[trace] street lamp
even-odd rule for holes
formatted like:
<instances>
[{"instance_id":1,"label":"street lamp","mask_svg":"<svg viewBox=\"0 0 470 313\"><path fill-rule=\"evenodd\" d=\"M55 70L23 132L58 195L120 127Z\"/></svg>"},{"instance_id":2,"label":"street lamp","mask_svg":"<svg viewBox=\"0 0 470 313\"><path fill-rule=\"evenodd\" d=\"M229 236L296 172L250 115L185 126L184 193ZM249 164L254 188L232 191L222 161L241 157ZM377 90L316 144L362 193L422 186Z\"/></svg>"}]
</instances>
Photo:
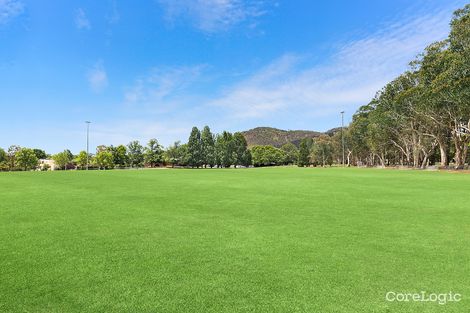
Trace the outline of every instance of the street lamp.
<instances>
[{"instance_id":1,"label":"street lamp","mask_svg":"<svg viewBox=\"0 0 470 313\"><path fill-rule=\"evenodd\" d=\"M344 136L343 130L344 128L344 115L345 111L341 111L341 132L342 150L342 162L343 168L345 165L345 153Z\"/></svg>"},{"instance_id":2,"label":"street lamp","mask_svg":"<svg viewBox=\"0 0 470 313\"><path fill-rule=\"evenodd\" d=\"M91 122L89 121L85 121L85 122L87 125L87 130L86 147L86 154L87 152L86 161L86 170L88 170L89 164L89 126Z\"/></svg>"}]
</instances>

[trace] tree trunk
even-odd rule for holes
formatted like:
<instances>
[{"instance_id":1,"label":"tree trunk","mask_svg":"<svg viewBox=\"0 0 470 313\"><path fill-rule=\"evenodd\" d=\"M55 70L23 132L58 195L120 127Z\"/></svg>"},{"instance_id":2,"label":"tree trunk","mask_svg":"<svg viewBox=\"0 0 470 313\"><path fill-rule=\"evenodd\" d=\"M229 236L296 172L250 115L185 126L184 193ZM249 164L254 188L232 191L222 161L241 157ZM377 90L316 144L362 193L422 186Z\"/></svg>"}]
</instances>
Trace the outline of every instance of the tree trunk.
<instances>
[{"instance_id":1,"label":"tree trunk","mask_svg":"<svg viewBox=\"0 0 470 313\"><path fill-rule=\"evenodd\" d=\"M380 162L380 165L383 167L385 167L385 157L383 153L379 155L378 153L377 156Z\"/></svg>"},{"instance_id":2,"label":"tree trunk","mask_svg":"<svg viewBox=\"0 0 470 313\"><path fill-rule=\"evenodd\" d=\"M455 159L455 168L458 169L463 169L465 164L466 157L468 150L468 146L466 143L459 140L459 142L455 142L455 149L456 151L454 159Z\"/></svg>"},{"instance_id":3,"label":"tree trunk","mask_svg":"<svg viewBox=\"0 0 470 313\"><path fill-rule=\"evenodd\" d=\"M421 168L424 169L427 167L428 160L428 156L429 155L425 154L421 164Z\"/></svg>"},{"instance_id":4,"label":"tree trunk","mask_svg":"<svg viewBox=\"0 0 470 313\"><path fill-rule=\"evenodd\" d=\"M415 132L413 132L412 137L413 145L412 149L413 157L413 167L418 169L419 165L420 148L419 145L418 140L417 140Z\"/></svg>"},{"instance_id":5,"label":"tree trunk","mask_svg":"<svg viewBox=\"0 0 470 313\"><path fill-rule=\"evenodd\" d=\"M454 158L455 162L455 169L462 169L465 163L466 151L466 146L465 141L461 139L459 135L454 135L454 140L455 154Z\"/></svg>"},{"instance_id":6,"label":"tree trunk","mask_svg":"<svg viewBox=\"0 0 470 313\"><path fill-rule=\"evenodd\" d=\"M348 150L347 159L347 167L350 167L350 157L352 153L352 151L350 150Z\"/></svg>"},{"instance_id":7,"label":"tree trunk","mask_svg":"<svg viewBox=\"0 0 470 313\"><path fill-rule=\"evenodd\" d=\"M444 167L448 166L448 164L447 147L445 141L441 139L438 139L439 148L440 152L440 160L441 166L445 166Z\"/></svg>"}]
</instances>

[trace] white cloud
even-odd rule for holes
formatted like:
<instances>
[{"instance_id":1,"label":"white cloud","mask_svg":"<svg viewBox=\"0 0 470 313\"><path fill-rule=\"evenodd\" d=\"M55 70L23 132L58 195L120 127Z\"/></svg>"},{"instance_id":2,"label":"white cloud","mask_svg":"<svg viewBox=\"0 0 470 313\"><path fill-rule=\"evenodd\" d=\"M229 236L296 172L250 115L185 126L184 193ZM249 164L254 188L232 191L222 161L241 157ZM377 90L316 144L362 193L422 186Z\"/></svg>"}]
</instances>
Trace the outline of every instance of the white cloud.
<instances>
[{"instance_id":1,"label":"white cloud","mask_svg":"<svg viewBox=\"0 0 470 313\"><path fill-rule=\"evenodd\" d=\"M130 104L144 106L155 108L163 105L167 105L170 102L174 102L175 98L182 95L187 89L190 86L198 80L206 67L205 65L198 65L194 66L187 66L168 68L155 68L151 70L149 74L136 80L135 84L131 87L127 88L125 92L125 103Z\"/></svg>"},{"instance_id":2,"label":"white cloud","mask_svg":"<svg viewBox=\"0 0 470 313\"><path fill-rule=\"evenodd\" d=\"M99 92L103 90L107 87L108 83L108 80L107 73L101 61L100 61L96 63L94 67L89 70L87 74L87 78L91 89L95 92Z\"/></svg>"},{"instance_id":3,"label":"white cloud","mask_svg":"<svg viewBox=\"0 0 470 313\"><path fill-rule=\"evenodd\" d=\"M15 0L0 0L0 25L5 24L6 24L14 18L18 16L23 13L24 9L24 5L21 1Z\"/></svg>"},{"instance_id":4,"label":"white cloud","mask_svg":"<svg viewBox=\"0 0 470 313\"><path fill-rule=\"evenodd\" d=\"M259 118L273 116L289 112L302 112L306 115L317 116L327 115L342 109L353 111L357 109L359 105L366 104L382 86L406 69L408 63L429 44L446 36L448 30L449 12L438 12L411 20L387 25L380 31L371 35L345 44L328 60L320 65L309 65L310 60L308 56L285 55L245 80L226 89L221 96L211 101L211 105L226 109L240 118Z\"/></svg>"},{"instance_id":5,"label":"white cloud","mask_svg":"<svg viewBox=\"0 0 470 313\"><path fill-rule=\"evenodd\" d=\"M112 1L111 2L111 11L106 15L106 19L109 24L115 24L119 22L120 18L120 14L118 9L117 4L115 0L114 0Z\"/></svg>"},{"instance_id":6,"label":"white cloud","mask_svg":"<svg viewBox=\"0 0 470 313\"><path fill-rule=\"evenodd\" d=\"M80 29L90 30L91 28L91 24L89 20L86 15L86 12L81 8L80 8L76 10L75 19L75 24L77 28L77 29L82 30Z\"/></svg>"},{"instance_id":7,"label":"white cloud","mask_svg":"<svg viewBox=\"0 0 470 313\"><path fill-rule=\"evenodd\" d=\"M187 20L200 30L209 33L214 33L224 31L234 26L243 22L249 22L249 27L254 27L256 24L255 20L266 13L265 6L265 1L257 0L158 0L165 9L168 20L174 22L179 18Z\"/></svg>"}]
</instances>

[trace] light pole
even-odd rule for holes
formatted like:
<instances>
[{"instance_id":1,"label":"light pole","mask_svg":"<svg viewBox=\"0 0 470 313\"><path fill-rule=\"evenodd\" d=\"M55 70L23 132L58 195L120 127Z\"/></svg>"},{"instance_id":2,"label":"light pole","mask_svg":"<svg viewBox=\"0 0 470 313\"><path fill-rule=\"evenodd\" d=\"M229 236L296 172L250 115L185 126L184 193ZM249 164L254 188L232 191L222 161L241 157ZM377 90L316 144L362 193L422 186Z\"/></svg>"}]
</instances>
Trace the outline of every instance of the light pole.
<instances>
[{"instance_id":1,"label":"light pole","mask_svg":"<svg viewBox=\"0 0 470 313\"><path fill-rule=\"evenodd\" d=\"M344 115L345 111L341 111L341 132L342 150L342 162L343 168L345 165L345 154L344 139L344 135L343 131L344 127Z\"/></svg>"},{"instance_id":2,"label":"light pole","mask_svg":"<svg viewBox=\"0 0 470 313\"><path fill-rule=\"evenodd\" d=\"M85 122L87 125L87 130L86 153L87 153L86 160L86 170L88 170L89 164L89 126L91 122L89 121L85 121Z\"/></svg>"}]
</instances>

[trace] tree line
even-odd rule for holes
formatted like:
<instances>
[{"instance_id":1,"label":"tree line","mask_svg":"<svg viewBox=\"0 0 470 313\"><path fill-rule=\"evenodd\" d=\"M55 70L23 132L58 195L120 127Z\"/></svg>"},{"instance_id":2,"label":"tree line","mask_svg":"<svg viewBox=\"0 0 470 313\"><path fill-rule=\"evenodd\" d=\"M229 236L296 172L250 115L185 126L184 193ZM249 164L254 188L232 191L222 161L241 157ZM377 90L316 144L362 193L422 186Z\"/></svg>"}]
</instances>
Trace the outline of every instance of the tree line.
<instances>
[{"instance_id":1,"label":"tree line","mask_svg":"<svg viewBox=\"0 0 470 313\"><path fill-rule=\"evenodd\" d=\"M277 166L281 165L316 166L328 166L334 163L341 163L340 131L331 136L323 135L317 138L304 138L298 147L292 143L288 143L279 148L268 145L260 145L249 148L246 140L242 133L238 132L232 133L225 131L219 134L213 134L207 125L200 131L197 127L193 127L187 142L183 144L179 140L165 149L159 143L157 139L150 139L144 147L139 141L132 141L126 145L99 145L93 155L81 150L76 156L69 149L49 156L44 150L25 148L14 145L9 147L7 152L0 148L0 171L13 171L46 170L50 169L50 164L44 160L52 159L56 170L79 169L102 169L125 168L158 167L162 166L175 167L202 168L213 168Z\"/></svg>"},{"instance_id":2,"label":"tree line","mask_svg":"<svg viewBox=\"0 0 470 313\"><path fill-rule=\"evenodd\" d=\"M370 103L359 108L345 134L348 160L350 164L378 165L384 166L399 165L421 168L437 163L444 167L452 166L461 169L468 161L468 149L470 142L470 4L454 12L450 25L450 32L446 39L431 44L414 60L410 64L410 68L379 91Z\"/></svg>"},{"instance_id":3,"label":"tree line","mask_svg":"<svg viewBox=\"0 0 470 313\"><path fill-rule=\"evenodd\" d=\"M183 144L176 142L165 150L159 143L157 139L150 139L146 146L142 146L139 141L132 141L126 145L111 146L101 145L96 148L96 153L92 154L82 151L75 155L68 150L52 155L48 155L43 150L26 148L15 145L10 146L7 151L0 148L0 171L30 170L39 169L48 170L50 165L43 160L52 159L57 169L84 169L88 168L97 169L129 168L168 166L179 166L196 168L203 167L213 167L248 166L252 164L251 154L244 136L238 132L233 134L226 131L220 134L214 135L206 125L201 132L197 127L193 127L187 143Z\"/></svg>"}]
</instances>

